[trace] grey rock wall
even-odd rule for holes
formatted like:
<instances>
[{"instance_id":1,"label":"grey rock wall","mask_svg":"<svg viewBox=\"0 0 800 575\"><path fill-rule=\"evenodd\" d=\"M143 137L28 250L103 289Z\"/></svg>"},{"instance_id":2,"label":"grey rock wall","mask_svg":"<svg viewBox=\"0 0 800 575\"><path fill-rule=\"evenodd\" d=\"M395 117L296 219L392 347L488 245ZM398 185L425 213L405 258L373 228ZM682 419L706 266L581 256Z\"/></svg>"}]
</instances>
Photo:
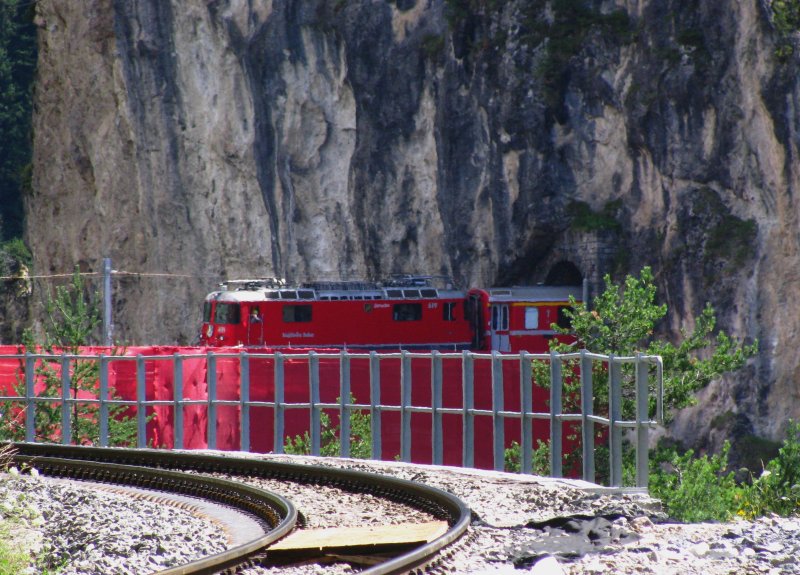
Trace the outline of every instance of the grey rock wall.
<instances>
[{"instance_id":1,"label":"grey rock wall","mask_svg":"<svg viewBox=\"0 0 800 575\"><path fill-rule=\"evenodd\" d=\"M466 2L431 0L39 0L40 58L36 94L34 192L27 200L27 235L39 272L99 271L102 256L111 256L117 270L114 308L117 338L128 343L186 343L196 339L203 296L225 277L280 275L294 280L375 276L407 271L453 275L463 286L539 282L580 272L599 288L602 275L653 266L670 315L664 332L679 333L709 300L718 309L721 325L737 338L761 341L761 354L749 369L705 391L702 408L681 413L674 430L688 437L706 430L715 413L741 413L752 432L777 438L788 416L800 417L796 345L799 255L797 213L800 86L796 57L775 58L776 38L767 0L611 0L587 2L588 11L565 15L562 1L512 0L466 13L449 10Z\"/></svg>"}]
</instances>

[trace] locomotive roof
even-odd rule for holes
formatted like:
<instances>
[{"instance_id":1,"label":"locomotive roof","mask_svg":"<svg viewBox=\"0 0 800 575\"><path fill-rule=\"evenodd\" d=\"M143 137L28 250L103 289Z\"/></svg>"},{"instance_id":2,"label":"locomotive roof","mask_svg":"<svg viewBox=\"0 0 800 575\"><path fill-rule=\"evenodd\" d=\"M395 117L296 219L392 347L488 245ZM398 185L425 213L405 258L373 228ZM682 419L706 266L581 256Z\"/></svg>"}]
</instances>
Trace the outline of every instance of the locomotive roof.
<instances>
[{"instance_id":1,"label":"locomotive roof","mask_svg":"<svg viewBox=\"0 0 800 575\"><path fill-rule=\"evenodd\" d=\"M581 286L551 286L537 285L532 286L494 287L487 289L490 301L540 301L549 302L568 301L571 295L579 302L582 298L582 290Z\"/></svg>"},{"instance_id":2,"label":"locomotive roof","mask_svg":"<svg viewBox=\"0 0 800 575\"><path fill-rule=\"evenodd\" d=\"M449 278L430 276L397 275L381 282L358 280L308 282L292 286L287 284L284 280L269 278L230 280L220 285L221 289L208 295L206 300L223 300L231 302L247 302L271 300L289 300L302 301L409 299L442 298L460 298L465 296L462 291L454 289Z\"/></svg>"}]
</instances>

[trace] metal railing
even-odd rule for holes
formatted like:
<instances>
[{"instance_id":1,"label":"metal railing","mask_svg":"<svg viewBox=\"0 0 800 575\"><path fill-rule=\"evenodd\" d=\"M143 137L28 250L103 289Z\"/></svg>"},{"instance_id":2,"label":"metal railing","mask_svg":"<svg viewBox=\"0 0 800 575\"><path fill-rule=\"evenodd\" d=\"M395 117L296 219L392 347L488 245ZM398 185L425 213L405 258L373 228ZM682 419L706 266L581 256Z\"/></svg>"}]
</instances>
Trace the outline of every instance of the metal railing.
<instances>
[{"instance_id":1,"label":"metal railing","mask_svg":"<svg viewBox=\"0 0 800 575\"><path fill-rule=\"evenodd\" d=\"M36 441L36 407L42 403L61 406L61 442L71 442L75 404L97 405L100 446L109 445L109 412L114 405L135 408L137 427L137 447L147 447L147 410L161 406L172 410L173 448L185 447L184 408L198 405L206 410L206 442L209 449L217 448L218 409L236 407L241 451L250 451L252 435L251 414L256 408L267 408L271 414L272 452L283 453L286 439L285 426L289 410L306 410L311 455L319 455L322 445L322 413L331 412L338 416L341 457L350 457L351 415L356 411L370 413L371 457L380 460L384 455L382 421L387 413L399 413L399 461L412 461L412 414L427 414L430 419L431 464L443 464L446 442L442 418L457 415L461 421L461 465L475 467L475 450L488 447L486 436L476 437L476 420L491 419L491 457L494 469L503 470L507 446L506 421L518 421L522 472L531 474L534 442L533 424L537 419L549 423L550 476L562 477L566 424L580 428L581 477L594 483L598 436L608 443L609 485L622 486L623 435L627 433L636 455L636 487L648 486L648 453L650 428L663 421L663 374L661 357L640 355L625 357L598 355L583 351L566 354L437 353L348 353L248 353L216 353L211 351L202 354L140 355L67 355L29 354L0 356L0 361L18 361L18 388L24 387L24 394L0 396L4 406L23 403L26 442ZM148 368L151 362L171 362L172 398L148 399ZM75 397L71 377L78 362L99 362L95 397ZM205 361L206 397L184 398L184 366L187 360ZM302 386L308 385L306 401L286 401L286 359L308 365ZM135 363L135 397L112 397L112 363ZM264 360L271 362L271 400L252 400L251 364ZM62 380L59 396L37 396L37 366L45 362L55 364ZM219 361L234 361L238 367L238 399L219 399ZM369 386L369 403L351 402L353 362L368 362L368 383L361 376L359 386ZM539 411L534 411L534 370L539 372L549 370L549 397ZM320 377L320 365L324 360L338 363L338 383ZM412 388L430 385L429 405L415 405L412 401ZM415 380L412 362L425 362L429 367L428 382ZM387 382L381 366L388 362L399 362L399 377ZM399 402L383 402L381 395L388 388L399 385ZM518 388L518 409L506 409L506 392ZM452 364L460 363L460 394L453 391ZM593 372L602 374L608 398L599 396ZM504 367L512 362L519 387L508 379ZM623 419L623 396L633 408L633 418ZM484 398L491 389L490 405L476 405L476 389ZM322 401L323 389L329 397L335 384L337 401ZM578 411L565 411L564 404L580 406ZM448 378L443 377L444 361L450 365ZM602 413L595 413L595 404L604 406ZM479 371L476 362L489 362ZM460 398L457 407L446 407ZM578 443L567 435L567 443Z\"/></svg>"}]
</instances>

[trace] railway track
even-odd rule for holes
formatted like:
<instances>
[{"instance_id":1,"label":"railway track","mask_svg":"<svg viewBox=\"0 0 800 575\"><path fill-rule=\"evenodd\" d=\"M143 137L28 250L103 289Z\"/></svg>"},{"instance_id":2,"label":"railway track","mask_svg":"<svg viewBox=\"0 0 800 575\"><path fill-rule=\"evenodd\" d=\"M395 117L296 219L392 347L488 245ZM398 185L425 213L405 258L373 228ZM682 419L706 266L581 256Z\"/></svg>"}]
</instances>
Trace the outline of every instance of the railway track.
<instances>
[{"instance_id":1,"label":"railway track","mask_svg":"<svg viewBox=\"0 0 800 575\"><path fill-rule=\"evenodd\" d=\"M162 575L229 572L248 565L275 565L274 558L278 552L269 550L274 543L292 531L298 519L298 512L287 499L270 491L279 491L281 487L260 488L242 483L263 480L272 485L303 485L313 489L336 489L351 493L400 503L446 523L444 532L431 541L410 547L404 546L392 554L374 558L375 565L366 567L360 572L369 574L402 573L432 562L443 548L460 538L470 524L470 510L457 497L440 490L410 481L353 470L222 456L149 450L133 450L34 444L15 444L17 461L35 466L42 474L124 484L200 496L240 509L252 515L266 527L264 535L225 552L158 573Z\"/></svg>"}]
</instances>

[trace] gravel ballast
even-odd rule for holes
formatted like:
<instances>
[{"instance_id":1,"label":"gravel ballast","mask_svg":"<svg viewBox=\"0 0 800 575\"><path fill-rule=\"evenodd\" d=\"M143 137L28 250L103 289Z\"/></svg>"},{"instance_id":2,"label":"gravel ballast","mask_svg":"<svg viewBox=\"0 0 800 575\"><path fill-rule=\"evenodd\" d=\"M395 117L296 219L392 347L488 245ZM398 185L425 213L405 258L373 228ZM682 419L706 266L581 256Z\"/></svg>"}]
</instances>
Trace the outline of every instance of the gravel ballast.
<instances>
[{"instance_id":1,"label":"gravel ballast","mask_svg":"<svg viewBox=\"0 0 800 575\"><path fill-rule=\"evenodd\" d=\"M62 575L143 574L178 566L226 549L228 537L216 522L175 506L70 482L57 481L30 475L19 476L7 475L0 482L0 500L9 503L3 519L14 513L12 507L25 508L27 517L15 519L25 536L16 543L29 546L44 562L29 572L37 573L45 569Z\"/></svg>"},{"instance_id":2,"label":"gravel ballast","mask_svg":"<svg viewBox=\"0 0 800 575\"><path fill-rule=\"evenodd\" d=\"M257 456L273 459L355 468L427 483L448 491L463 499L475 513L467 536L448 548L433 570L439 573L534 573L538 575L628 573L721 575L734 574L800 574L800 519L771 516L752 521L736 521L728 523L678 524L666 522L657 502L642 494L613 494L592 488L590 484L500 473L385 462L272 456ZM8 476L0 482L0 512L22 494L27 506L37 509L23 523L32 549L42 548L56 563L64 561L64 574L150 573L225 549L226 537L221 526L178 507L36 478ZM379 512L367 502L363 520L354 499L343 505L332 492L292 487L287 495L308 518L310 526L394 523L405 511L389 508ZM349 572L348 565L306 566L290 570L297 573ZM252 567L244 572L251 575L278 571Z\"/></svg>"}]
</instances>

